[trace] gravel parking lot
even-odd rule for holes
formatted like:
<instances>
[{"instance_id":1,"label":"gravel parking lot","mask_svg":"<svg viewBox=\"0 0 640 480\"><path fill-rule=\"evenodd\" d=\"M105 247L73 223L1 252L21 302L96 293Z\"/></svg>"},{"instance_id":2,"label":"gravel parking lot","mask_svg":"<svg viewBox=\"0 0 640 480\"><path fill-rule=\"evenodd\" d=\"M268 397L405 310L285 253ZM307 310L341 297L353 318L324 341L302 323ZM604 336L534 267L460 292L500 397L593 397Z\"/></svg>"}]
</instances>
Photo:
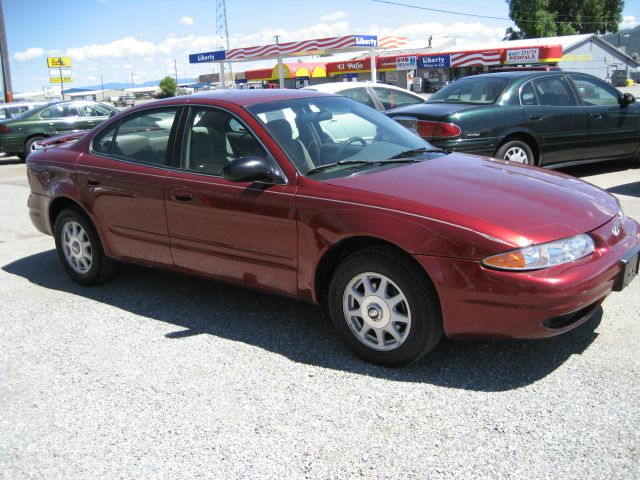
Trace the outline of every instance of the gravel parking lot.
<instances>
[{"instance_id":1,"label":"gravel parking lot","mask_svg":"<svg viewBox=\"0 0 640 480\"><path fill-rule=\"evenodd\" d=\"M346 351L321 309L299 302L142 267L125 266L111 283L87 289L71 283L58 262L52 238L36 232L27 215L25 165L0 158L0 190L4 217L0 227L0 472L1 478L420 478L640 478L640 279L621 293L612 293L592 320L566 335L541 341L444 342L431 355L409 368L388 369L365 363ZM640 220L640 170L633 161L565 169L617 195L628 215Z\"/></svg>"}]
</instances>

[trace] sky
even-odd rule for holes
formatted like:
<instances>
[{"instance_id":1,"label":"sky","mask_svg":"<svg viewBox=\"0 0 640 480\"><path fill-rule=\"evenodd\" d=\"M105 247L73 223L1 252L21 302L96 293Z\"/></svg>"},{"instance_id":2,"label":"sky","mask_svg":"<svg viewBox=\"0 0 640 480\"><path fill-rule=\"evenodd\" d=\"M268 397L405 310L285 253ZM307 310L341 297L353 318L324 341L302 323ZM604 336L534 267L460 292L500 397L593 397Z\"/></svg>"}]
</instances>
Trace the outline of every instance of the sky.
<instances>
[{"instance_id":1,"label":"sky","mask_svg":"<svg viewBox=\"0 0 640 480\"><path fill-rule=\"evenodd\" d=\"M3 6L14 93L40 90L49 85L49 70L45 61L48 56L71 56L73 83L68 86L79 87L115 82L138 84L174 75L176 65L179 78L195 78L200 74L211 73L213 67L209 64L189 64L188 54L221 49L220 39L216 35L216 0L0 0ZM501 41L506 28L513 25L508 18L508 9L505 0L445 0L439 1L399 0L385 3L372 0L282 0L226 0L226 9L230 48L245 47L275 43L275 34L283 42L355 34L406 36L411 46L425 47L429 36L433 36L434 44L454 41L459 44ZM634 27L640 23L640 0L626 1L623 13L624 21L620 28ZM243 70L275 65L275 60L264 63L251 62L235 64L234 69ZM402 3L467 14L459 15L402 7L390 3Z\"/></svg>"}]
</instances>

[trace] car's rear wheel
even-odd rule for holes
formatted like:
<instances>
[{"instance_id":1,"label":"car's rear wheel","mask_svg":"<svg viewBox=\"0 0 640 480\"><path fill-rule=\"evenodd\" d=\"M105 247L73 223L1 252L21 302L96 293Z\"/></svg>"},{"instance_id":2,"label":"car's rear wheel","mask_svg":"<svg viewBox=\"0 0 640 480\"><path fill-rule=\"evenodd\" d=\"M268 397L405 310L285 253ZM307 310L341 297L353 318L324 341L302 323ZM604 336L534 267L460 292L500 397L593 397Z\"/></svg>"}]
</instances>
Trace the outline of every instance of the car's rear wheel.
<instances>
[{"instance_id":1,"label":"car's rear wheel","mask_svg":"<svg viewBox=\"0 0 640 480\"><path fill-rule=\"evenodd\" d=\"M24 154L25 158L31 153L36 150L35 146L36 142L37 142L45 138L46 137L40 136L36 136L28 139L25 143L25 147Z\"/></svg>"},{"instance_id":2,"label":"car's rear wheel","mask_svg":"<svg viewBox=\"0 0 640 480\"><path fill-rule=\"evenodd\" d=\"M329 290L329 307L333 324L342 338L352 351L366 360L385 366L397 366L416 361L435 347L442 337L442 323L438 301L434 289L414 262L388 248L374 247L362 250L347 257L334 273Z\"/></svg>"},{"instance_id":3,"label":"car's rear wheel","mask_svg":"<svg viewBox=\"0 0 640 480\"><path fill-rule=\"evenodd\" d=\"M64 269L74 282L83 285L91 285L103 282L112 277L116 270L117 262L105 255L101 242L93 226L82 213L75 209L71 208L62 211L55 220L54 233L57 252Z\"/></svg>"},{"instance_id":4,"label":"car's rear wheel","mask_svg":"<svg viewBox=\"0 0 640 480\"><path fill-rule=\"evenodd\" d=\"M516 163L520 163L530 165L535 165L535 160L533 152L530 146L525 142L521 140L511 140L502 145L498 150L495 157Z\"/></svg>"}]
</instances>

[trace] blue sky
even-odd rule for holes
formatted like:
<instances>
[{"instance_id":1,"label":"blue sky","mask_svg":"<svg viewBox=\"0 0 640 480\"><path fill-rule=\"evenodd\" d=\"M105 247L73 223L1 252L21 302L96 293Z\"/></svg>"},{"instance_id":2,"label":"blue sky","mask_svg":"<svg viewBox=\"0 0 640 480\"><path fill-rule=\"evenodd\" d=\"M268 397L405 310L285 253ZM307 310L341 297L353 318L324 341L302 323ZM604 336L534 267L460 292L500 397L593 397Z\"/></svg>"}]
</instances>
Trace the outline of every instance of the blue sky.
<instances>
[{"instance_id":1,"label":"blue sky","mask_svg":"<svg viewBox=\"0 0 640 480\"><path fill-rule=\"evenodd\" d=\"M216 36L216 0L2 0L4 11L14 92L42 90L50 81L45 57L63 55L72 57L73 86L99 85L101 76L104 82L130 82L132 73L136 84L174 74L175 59L180 77L192 77L212 71L210 65L189 65L188 54L216 50L219 42ZM454 36L459 43L498 41L511 21L455 15L411 9L368 0L276 1L226 0L230 48L274 43L274 35L280 35L280 42L362 33L369 34L406 36L413 44L425 46L429 34L435 38L434 42L450 41ZM508 18L508 9L504 0L484 0L440 1L400 0L398 2L472 14ZM640 17L640 1L627 1L623 15L629 17L623 26L636 26ZM258 68L264 64L244 63L233 68L241 70Z\"/></svg>"}]
</instances>

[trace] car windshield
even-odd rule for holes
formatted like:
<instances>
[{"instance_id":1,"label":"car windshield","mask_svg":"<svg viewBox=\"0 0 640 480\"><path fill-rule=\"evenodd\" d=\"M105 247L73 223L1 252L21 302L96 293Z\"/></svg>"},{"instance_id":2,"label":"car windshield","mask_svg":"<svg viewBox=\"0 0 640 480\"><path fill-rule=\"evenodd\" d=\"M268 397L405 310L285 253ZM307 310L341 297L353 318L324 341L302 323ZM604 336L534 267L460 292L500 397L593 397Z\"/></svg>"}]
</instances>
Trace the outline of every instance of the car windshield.
<instances>
[{"instance_id":1,"label":"car windshield","mask_svg":"<svg viewBox=\"0 0 640 480\"><path fill-rule=\"evenodd\" d=\"M426 103L457 103L480 104L490 104L495 102L501 95L508 83L508 79L496 77L468 77L456 81L444 87L429 98Z\"/></svg>"},{"instance_id":2,"label":"car windshield","mask_svg":"<svg viewBox=\"0 0 640 480\"><path fill-rule=\"evenodd\" d=\"M248 109L265 127L277 142L300 173L311 175L316 179L342 177L373 168L398 166L408 161L406 152L411 152L416 159L424 159L431 155L439 155L432 146L415 134L388 117L360 103L338 96L322 96L254 105ZM397 161L400 154L405 162Z\"/></svg>"}]
</instances>

